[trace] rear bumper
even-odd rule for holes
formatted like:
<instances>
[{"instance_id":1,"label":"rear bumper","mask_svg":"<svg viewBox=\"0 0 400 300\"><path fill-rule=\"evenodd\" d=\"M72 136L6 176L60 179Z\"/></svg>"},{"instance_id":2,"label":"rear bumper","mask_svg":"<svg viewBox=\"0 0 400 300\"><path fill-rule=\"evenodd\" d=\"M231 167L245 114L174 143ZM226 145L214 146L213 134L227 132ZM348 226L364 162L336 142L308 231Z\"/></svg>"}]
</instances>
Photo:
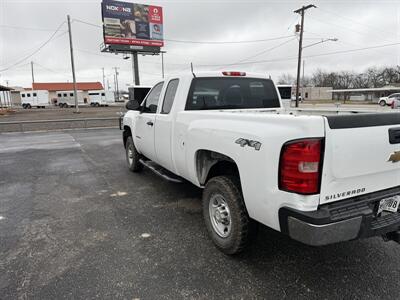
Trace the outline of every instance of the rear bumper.
<instances>
[{"instance_id":1,"label":"rear bumper","mask_svg":"<svg viewBox=\"0 0 400 300\"><path fill-rule=\"evenodd\" d=\"M383 213L377 217L377 211L380 200L396 195L400 195L400 186L393 188L348 199L334 203L320 206L317 211L309 212L304 212L285 207L280 209L279 215L281 231L294 239L309 245L320 246L345 241L382 235L391 232L400 230L400 212L394 213Z\"/></svg>"}]
</instances>

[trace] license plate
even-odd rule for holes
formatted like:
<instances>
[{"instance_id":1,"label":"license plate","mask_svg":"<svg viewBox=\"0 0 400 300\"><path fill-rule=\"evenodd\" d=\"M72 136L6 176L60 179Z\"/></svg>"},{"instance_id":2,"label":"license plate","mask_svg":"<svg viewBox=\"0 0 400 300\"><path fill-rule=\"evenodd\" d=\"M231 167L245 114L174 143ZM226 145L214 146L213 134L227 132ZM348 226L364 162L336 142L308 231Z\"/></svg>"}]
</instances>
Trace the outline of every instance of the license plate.
<instances>
[{"instance_id":1,"label":"license plate","mask_svg":"<svg viewBox=\"0 0 400 300\"><path fill-rule=\"evenodd\" d=\"M379 214L384 211L395 212L398 210L400 202L400 196L393 196L393 197L382 199L379 204L378 213Z\"/></svg>"}]
</instances>

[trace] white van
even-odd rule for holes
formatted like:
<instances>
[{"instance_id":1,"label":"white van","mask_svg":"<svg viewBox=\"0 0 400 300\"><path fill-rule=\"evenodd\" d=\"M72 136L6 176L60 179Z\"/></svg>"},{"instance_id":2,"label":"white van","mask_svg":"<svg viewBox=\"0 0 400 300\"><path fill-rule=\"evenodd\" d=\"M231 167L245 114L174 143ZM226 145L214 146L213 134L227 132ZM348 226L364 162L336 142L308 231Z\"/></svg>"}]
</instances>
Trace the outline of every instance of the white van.
<instances>
[{"instance_id":1,"label":"white van","mask_svg":"<svg viewBox=\"0 0 400 300\"><path fill-rule=\"evenodd\" d=\"M44 107L49 106L49 92L46 90L33 90L29 91L22 91L20 92L21 100L21 104L24 109L29 109L33 107L42 108L46 108Z\"/></svg>"},{"instance_id":2,"label":"white van","mask_svg":"<svg viewBox=\"0 0 400 300\"><path fill-rule=\"evenodd\" d=\"M115 99L114 94L112 91L98 90L88 91L89 95L89 100L90 106L97 106L95 107L103 106L107 106L115 103Z\"/></svg>"},{"instance_id":3,"label":"white van","mask_svg":"<svg viewBox=\"0 0 400 300\"><path fill-rule=\"evenodd\" d=\"M75 104L74 91L57 91L57 104L62 108L72 107L76 105ZM84 93L81 91L77 91L78 105L81 106L87 104L88 100L84 97Z\"/></svg>"}]
</instances>

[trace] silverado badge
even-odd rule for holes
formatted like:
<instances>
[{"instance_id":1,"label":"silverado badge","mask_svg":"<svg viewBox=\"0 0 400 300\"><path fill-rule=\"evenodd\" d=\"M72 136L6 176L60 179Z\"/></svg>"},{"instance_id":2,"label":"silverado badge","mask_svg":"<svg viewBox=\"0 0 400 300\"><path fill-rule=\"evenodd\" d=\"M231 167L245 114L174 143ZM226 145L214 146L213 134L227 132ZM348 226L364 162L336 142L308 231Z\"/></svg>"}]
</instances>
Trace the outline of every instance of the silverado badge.
<instances>
[{"instance_id":1,"label":"silverado badge","mask_svg":"<svg viewBox=\"0 0 400 300\"><path fill-rule=\"evenodd\" d=\"M394 154L393 152L389 158L388 162L391 161L389 162L395 163L400 162L400 151L395 151Z\"/></svg>"}]
</instances>

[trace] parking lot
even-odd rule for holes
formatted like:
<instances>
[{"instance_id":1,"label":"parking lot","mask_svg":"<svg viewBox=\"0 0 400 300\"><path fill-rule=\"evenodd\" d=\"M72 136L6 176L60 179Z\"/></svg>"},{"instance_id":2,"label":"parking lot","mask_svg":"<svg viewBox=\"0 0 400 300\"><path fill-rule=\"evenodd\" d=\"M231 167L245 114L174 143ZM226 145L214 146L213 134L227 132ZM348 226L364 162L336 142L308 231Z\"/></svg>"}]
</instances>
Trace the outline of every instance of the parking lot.
<instances>
[{"instance_id":1,"label":"parking lot","mask_svg":"<svg viewBox=\"0 0 400 300\"><path fill-rule=\"evenodd\" d=\"M130 173L126 166L120 131L116 129L97 129L59 132L18 133L0 134L0 299L95 299L258 299L262 298L317 299L395 299L400 297L400 270L399 266L400 246L392 242L385 243L379 238L375 238L316 248L303 245L264 227L260 228L256 241L245 253L234 257L226 256L217 250L207 236L201 213L201 191L190 184L174 184L167 182L148 171L138 174Z\"/></svg>"}]
</instances>

